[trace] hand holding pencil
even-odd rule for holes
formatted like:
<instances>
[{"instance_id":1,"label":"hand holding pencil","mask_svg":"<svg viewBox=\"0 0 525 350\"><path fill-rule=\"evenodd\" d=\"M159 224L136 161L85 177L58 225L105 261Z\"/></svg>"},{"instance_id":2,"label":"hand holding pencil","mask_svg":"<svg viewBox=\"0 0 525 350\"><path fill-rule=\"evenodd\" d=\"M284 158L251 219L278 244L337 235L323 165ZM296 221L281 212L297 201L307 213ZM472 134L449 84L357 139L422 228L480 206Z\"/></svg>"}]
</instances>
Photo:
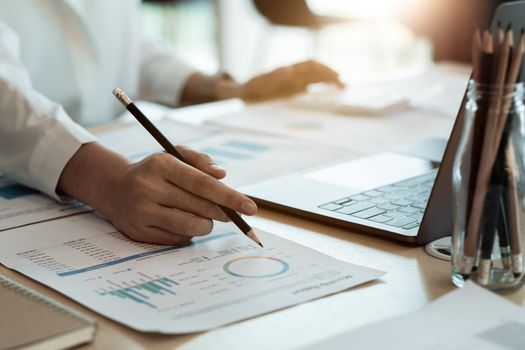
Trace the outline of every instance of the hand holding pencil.
<instances>
[{"instance_id":1,"label":"hand holding pencil","mask_svg":"<svg viewBox=\"0 0 525 350\"><path fill-rule=\"evenodd\" d=\"M249 215L255 214L257 208L254 202L245 196L223 184L218 180L226 175L224 170L217 167L209 156L192 150L183 146L175 147L150 121L121 89L116 88L113 92L114 95L164 149L168 153L162 154L157 154L146 159L157 159L157 165L153 169L151 176L163 178L174 187L171 191L173 195L169 195L169 186L164 186L164 190L147 186L146 191L157 191L157 197L163 197L165 202L155 209L164 216L159 216L160 221L156 224L162 226L154 228L162 237L169 238L164 231L169 228L183 232L177 234L190 239L192 235L198 235L210 233L213 226L212 220L226 221L230 220L247 236L258 245L263 246L254 231L240 216L237 211ZM138 186L147 185L138 182ZM161 225L167 221L166 227ZM162 169L165 165L169 169ZM146 198L148 193L144 192ZM141 200L140 196L137 200Z\"/></svg>"}]
</instances>

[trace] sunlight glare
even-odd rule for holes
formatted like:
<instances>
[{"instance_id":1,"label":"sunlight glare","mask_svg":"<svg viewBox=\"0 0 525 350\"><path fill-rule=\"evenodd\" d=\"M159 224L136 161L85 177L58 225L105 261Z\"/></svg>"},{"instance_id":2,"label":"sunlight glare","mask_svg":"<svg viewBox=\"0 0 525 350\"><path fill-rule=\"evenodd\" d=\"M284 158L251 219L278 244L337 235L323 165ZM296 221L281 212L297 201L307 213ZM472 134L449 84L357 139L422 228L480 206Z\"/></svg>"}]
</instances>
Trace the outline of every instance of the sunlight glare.
<instances>
[{"instance_id":1,"label":"sunlight glare","mask_svg":"<svg viewBox=\"0 0 525 350\"><path fill-rule=\"evenodd\" d=\"M393 14L408 8L418 2L426 1L428 0L307 0L309 7L316 13L327 15L336 15L340 17L367 19L387 19L392 18Z\"/></svg>"}]
</instances>

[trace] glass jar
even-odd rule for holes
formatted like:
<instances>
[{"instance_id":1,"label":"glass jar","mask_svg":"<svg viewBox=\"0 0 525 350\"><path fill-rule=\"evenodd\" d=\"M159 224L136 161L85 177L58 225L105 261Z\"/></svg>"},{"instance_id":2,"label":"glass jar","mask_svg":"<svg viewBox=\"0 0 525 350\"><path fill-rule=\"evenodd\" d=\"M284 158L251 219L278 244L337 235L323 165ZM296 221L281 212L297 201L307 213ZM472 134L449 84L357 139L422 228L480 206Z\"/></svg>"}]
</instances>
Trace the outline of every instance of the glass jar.
<instances>
[{"instance_id":1,"label":"glass jar","mask_svg":"<svg viewBox=\"0 0 525 350\"><path fill-rule=\"evenodd\" d=\"M462 287L468 278L494 291L504 291L519 288L522 284L524 269L524 221L522 217L524 212L525 142L525 109L523 104L524 88L522 83L504 86L490 85L481 85L472 80L469 84L463 118L463 128L454 163L452 177L454 222L452 240L452 281L457 286Z\"/></svg>"}]
</instances>

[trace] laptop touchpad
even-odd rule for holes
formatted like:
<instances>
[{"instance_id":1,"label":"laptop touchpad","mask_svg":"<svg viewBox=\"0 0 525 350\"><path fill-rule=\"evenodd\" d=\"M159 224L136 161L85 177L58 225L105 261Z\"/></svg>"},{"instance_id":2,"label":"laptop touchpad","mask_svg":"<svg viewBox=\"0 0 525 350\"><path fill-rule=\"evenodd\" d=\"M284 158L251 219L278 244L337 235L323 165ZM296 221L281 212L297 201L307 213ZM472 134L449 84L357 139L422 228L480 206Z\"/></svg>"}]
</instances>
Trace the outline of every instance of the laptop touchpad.
<instances>
[{"instance_id":1,"label":"laptop touchpad","mask_svg":"<svg viewBox=\"0 0 525 350\"><path fill-rule=\"evenodd\" d=\"M434 166L431 161L419 158L392 152L387 152L354 160L303 174L307 178L349 188L358 191L363 191L379 187L427 173L432 170Z\"/></svg>"}]
</instances>

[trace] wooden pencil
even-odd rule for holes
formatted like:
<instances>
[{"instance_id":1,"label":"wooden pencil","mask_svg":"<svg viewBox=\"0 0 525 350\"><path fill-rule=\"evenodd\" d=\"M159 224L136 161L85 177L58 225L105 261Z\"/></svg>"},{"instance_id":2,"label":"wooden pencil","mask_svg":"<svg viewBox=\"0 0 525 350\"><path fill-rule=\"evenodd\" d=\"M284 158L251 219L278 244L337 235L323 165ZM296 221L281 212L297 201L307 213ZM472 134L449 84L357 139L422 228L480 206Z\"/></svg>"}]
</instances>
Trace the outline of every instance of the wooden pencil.
<instances>
[{"instance_id":1,"label":"wooden pencil","mask_svg":"<svg viewBox=\"0 0 525 350\"><path fill-rule=\"evenodd\" d=\"M482 144L483 142L488 109L488 104L485 98L478 100L478 107L475 113L473 124L472 143L470 155L470 161L467 188L468 186L466 209L467 214L471 212L477 176L481 155ZM494 57L494 51L493 39L489 32L485 30L483 33L483 39L481 39L481 34L477 30L472 44L473 54L473 58L477 58L474 62L474 71L473 75L477 85L477 89L483 91L490 83L491 73ZM469 215L466 216L466 226L468 226Z\"/></svg>"},{"instance_id":2,"label":"wooden pencil","mask_svg":"<svg viewBox=\"0 0 525 350\"><path fill-rule=\"evenodd\" d=\"M479 28L476 28L475 33L473 37L471 48L471 52L473 67L473 79L477 82L481 81L480 80L480 72L482 44L481 35Z\"/></svg>"},{"instance_id":3,"label":"wooden pencil","mask_svg":"<svg viewBox=\"0 0 525 350\"><path fill-rule=\"evenodd\" d=\"M517 161L512 143L510 141L506 149L507 171L507 180L508 210L510 238L511 258L511 264L513 273L516 278L520 276L523 272L523 255L521 231L522 227L521 224L520 201L516 184L518 180L518 171L515 165Z\"/></svg>"},{"instance_id":4,"label":"wooden pencil","mask_svg":"<svg viewBox=\"0 0 525 350\"><path fill-rule=\"evenodd\" d=\"M477 175L479 170L482 151L483 141L485 137L485 127L487 123L488 103L485 98L478 101L478 108L475 115L470 166L468 189L467 202L466 225L462 258L461 265L461 272L465 277L469 276L473 268L479 235L474 236L469 229L472 219L470 214L473 210L477 181ZM493 38L489 31L484 30L482 38L482 46L479 65L475 70L479 78L478 87L482 92L490 83L492 74L492 70L494 55L494 47Z\"/></svg>"},{"instance_id":5,"label":"wooden pencil","mask_svg":"<svg viewBox=\"0 0 525 350\"><path fill-rule=\"evenodd\" d=\"M490 100L483 140L483 144L481 148L481 155L471 209L468 219L464 245L464 259L462 273L466 276L470 275L475 257L480 241L480 231L482 215L485 201L495 160L499 147L492 148L494 141L498 146L503 130L495 130L495 127L498 123L499 112L501 107L501 97L503 94L502 87L505 82L512 39L512 31L508 30L505 36L505 40L499 50L496 68L492 70L492 67L484 68L492 73L492 83L496 85L495 91L495 96L490 96Z\"/></svg>"}]
</instances>

